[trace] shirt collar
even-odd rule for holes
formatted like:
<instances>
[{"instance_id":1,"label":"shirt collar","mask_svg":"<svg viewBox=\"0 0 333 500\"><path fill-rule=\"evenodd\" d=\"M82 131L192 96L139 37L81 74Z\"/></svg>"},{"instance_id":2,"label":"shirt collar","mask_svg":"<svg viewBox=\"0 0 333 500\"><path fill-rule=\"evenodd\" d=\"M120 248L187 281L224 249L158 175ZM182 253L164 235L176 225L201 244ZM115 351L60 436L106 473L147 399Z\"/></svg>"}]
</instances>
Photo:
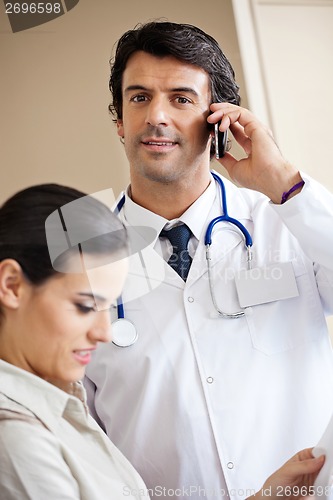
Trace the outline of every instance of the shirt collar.
<instances>
[{"instance_id":1,"label":"shirt collar","mask_svg":"<svg viewBox=\"0 0 333 500\"><path fill-rule=\"evenodd\" d=\"M50 429L54 429L67 410L75 408L83 413L87 411L85 403L85 392L81 382L75 382L69 385L68 393L63 390L35 375L0 359L0 391L12 400L18 403L30 411Z\"/></svg>"},{"instance_id":2,"label":"shirt collar","mask_svg":"<svg viewBox=\"0 0 333 500\"><path fill-rule=\"evenodd\" d=\"M185 223L190 229L195 237L199 240L210 210L214 201L216 194L216 184L212 178L211 182L199 198L185 211L183 215L176 219L170 221L159 215L154 213L135 203L129 196L129 189L128 187L125 193L124 215L126 222L132 226L142 226L144 220L144 225L153 228L156 232L157 235L155 239L152 243L154 245L161 231L164 227L168 228L176 225L180 222Z\"/></svg>"},{"instance_id":3,"label":"shirt collar","mask_svg":"<svg viewBox=\"0 0 333 500\"><path fill-rule=\"evenodd\" d=\"M156 232L156 236L152 243L154 245L160 233L164 226L168 221L163 217L150 211L134 202L130 196L130 185L125 192L125 201L123 209L123 213L125 222L129 224L130 226L135 227L145 226L151 228Z\"/></svg>"},{"instance_id":4,"label":"shirt collar","mask_svg":"<svg viewBox=\"0 0 333 500\"><path fill-rule=\"evenodd\" d=\"M211 178L211 182L203 193L185 212L179 219L182 222L188 226L192 232L193 235L199 240L203 230L206 221L215 199L216 195L216 184L213 178Z\"/></svg>"}]
</instances>

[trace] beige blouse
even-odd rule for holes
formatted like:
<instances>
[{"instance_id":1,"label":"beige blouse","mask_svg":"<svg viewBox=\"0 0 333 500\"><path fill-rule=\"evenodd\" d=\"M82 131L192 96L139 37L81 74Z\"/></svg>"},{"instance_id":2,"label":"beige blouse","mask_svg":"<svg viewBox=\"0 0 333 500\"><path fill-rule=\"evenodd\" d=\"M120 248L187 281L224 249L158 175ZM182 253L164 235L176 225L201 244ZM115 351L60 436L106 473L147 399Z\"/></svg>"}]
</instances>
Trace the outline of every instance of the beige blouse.
<instances>
[{"instance_id":1,"label":"beige blouse","mask_svg":"<svg viewBox=\"0 0 333 500\"><path fill-rule=\"evenodd\" d=\"M34 375L12 365L0 360L0 491L2 500L116 500L149 498L147 490L142 480L127 460L111 442L88 413L85 401L85 391L80 383L74 383L70 394Z\"/></svg>"}]
</instances>

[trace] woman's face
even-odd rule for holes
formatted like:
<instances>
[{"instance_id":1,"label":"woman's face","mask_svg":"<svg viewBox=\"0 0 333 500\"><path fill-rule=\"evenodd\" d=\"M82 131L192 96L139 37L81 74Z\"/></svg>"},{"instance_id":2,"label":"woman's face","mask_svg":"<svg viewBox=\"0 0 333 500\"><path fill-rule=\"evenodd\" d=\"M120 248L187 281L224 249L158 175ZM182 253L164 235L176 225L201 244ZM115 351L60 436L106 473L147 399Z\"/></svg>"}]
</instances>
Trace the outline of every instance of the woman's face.
<instances>
[{"instance_id":1,"label":"woman's face","mask_svg":"<svg viewBox=\"0 0 333 500\"><path fill-rule=\"evenodd\" d=\"M111 340L110 307L121 292L125 280L127 269L127 260L121 260L103 267L92 269L85 274L57 274L39 287L25 284L25 290L15 317L15 330L7 337L6 360L49 381L68 383L83 378L85 366L90 362L92 352L96 349L98 342L107 342Z\"/></svg>"}]
</instances>

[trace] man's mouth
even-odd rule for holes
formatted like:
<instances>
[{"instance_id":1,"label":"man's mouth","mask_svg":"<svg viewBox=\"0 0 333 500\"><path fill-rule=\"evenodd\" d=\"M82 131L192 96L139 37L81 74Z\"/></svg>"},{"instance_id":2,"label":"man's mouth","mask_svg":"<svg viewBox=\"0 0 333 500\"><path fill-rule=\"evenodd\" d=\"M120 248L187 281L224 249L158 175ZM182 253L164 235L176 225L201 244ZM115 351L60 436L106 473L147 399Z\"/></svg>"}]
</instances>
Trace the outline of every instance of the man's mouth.
<instances>
[{"instance_id":1,"label":"man's mouth","mask_svg":"<svg viewBox=\"0 0 333 500\"><path fill-rule=\"evenodd\" d=\"M164 142L150 141L146 141L148 142L144 142L144 144L152 145L163 146L167 146L175 144L176 143L170 142Z\"/></svg>"},{"instance_id":2,"label":"man's mouth","mask_svg":"<svg viewBox=\"0 0 333 500\"><path fill-rule=\"evenodd\" d=\"M153 152L167 152L173 149L177 146L178 143L164 138L158 139L153 138L150 138L142 140L143 147L144 146L149 150Z\"/></svg>"}]
</instances>

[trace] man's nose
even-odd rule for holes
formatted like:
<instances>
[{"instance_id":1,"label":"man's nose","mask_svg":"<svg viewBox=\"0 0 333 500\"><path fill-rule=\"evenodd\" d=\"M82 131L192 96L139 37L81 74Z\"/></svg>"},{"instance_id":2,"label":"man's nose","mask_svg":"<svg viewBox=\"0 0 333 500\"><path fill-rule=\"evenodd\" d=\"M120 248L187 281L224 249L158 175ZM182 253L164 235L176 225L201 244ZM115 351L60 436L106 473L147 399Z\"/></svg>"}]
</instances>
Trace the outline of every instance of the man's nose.
<instances>
[{"instance_id":1,"label":"man's nose","mask_svg":"<svg viewBox=\"0 0 333 500\"><path fill-rule=\"evenodd\" d=\"M169 119L167 103L163 100L159 98L154 98L156 99L152 99L148 106L146 118L146 123L152 126L165 125L165 126L169 124Z\"/></svg>"}]
</instances>

